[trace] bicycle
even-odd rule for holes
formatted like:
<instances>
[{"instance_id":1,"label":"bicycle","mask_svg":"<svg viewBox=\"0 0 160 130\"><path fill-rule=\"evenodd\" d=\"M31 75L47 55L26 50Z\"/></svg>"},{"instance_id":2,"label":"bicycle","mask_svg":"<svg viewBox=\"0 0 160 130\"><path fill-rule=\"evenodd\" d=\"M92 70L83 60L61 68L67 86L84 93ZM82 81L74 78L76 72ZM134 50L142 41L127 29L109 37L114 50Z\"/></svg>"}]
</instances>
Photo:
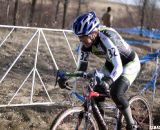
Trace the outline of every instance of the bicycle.
<instances>
[{"instance_id":1,"label":"bicycle","mask_svg":"<svg viewBox=\"0 0 160 130\"><path fill-rule=\"evenodd\" d=\"M100 94L100 93L94 91L93 89L95 86L95 76L91 76L85 73L73 72L75 73L70 72L66 72L58 71L57 73L56 84L58 78L71 77L81 77L89 79L89 83L86 87L86 90L83 96L78 93L75 94L76 97L83 102L82 106L78 107L72 107L65 110L61 112L57 116L52 123L51 127L49 128L52 130L105 130L107 129L107 125L96 104L94 101L94 97L98 97L102 96L110 98L109 97L109 95ZM129 103L130 103L133 115L134 120L137 122L138 126L141 130L149 130L151 125L152 125L152 116L151 112L150 107L146 99L141 96L134 96L129 99ZM119 111L116 106L106 106L108 107L103 106L107 109L111 109L115 112L114 117L114 130L121 130L125 129L126 125L126 121L125 123L124 117ZM70 90L70 87L67 87L68 90Z\"/></svg>"}]
</instances>

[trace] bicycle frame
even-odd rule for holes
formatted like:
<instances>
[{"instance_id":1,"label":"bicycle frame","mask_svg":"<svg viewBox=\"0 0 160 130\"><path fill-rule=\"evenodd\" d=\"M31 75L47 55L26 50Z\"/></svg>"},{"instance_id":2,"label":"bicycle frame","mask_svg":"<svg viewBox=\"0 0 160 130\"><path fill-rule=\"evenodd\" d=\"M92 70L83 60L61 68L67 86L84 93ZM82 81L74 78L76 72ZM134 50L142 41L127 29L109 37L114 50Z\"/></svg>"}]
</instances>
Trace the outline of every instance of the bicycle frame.
<instances>
[{"instance_id":1,"label":"bicycle frame","mask_svg":"<svg viewBox=\"0 0 160 130\"><path fill-rule=\"evenodd\" d=\"M108 120L113 119L114 123L113 121L114 126L114 130L117 130L118 125L119 111L116 106L117 105L111 105L105 104L104 109L106 109L110 110L114 112L114 117L108 117L108 116L104 118ZM72 91L70 94L71 96L75 98L82 103L84 103L85 99L85 97L77 92L76 91Z\"/></svg>"},{"instance_id":2,"label":"bicycle frame","mask_svg":"<svg viewBox=\"0 0 160 130\"><path fill-rule=\"evenodd\" d=\"M56 130L60 127L61 129L62 124L66 125L69 123L73 124L72 123L74 122L72 129L74 129L78 130L79 128L84 129L92 128L102 130L103 129L108 129L108 127L110 127L103 116L100 110L97 105L98 105L95 101L94 97L105 96L107 96L106 95L96 92L94 92L94 88L96 84L95 79L97 77L95 77L97 73L95 73L92 82L88 82L90 83L84 88L88 91L84 91L82 95L77 92L73 93L73 90L72 92L73 96L77 98L82 101L83 105L77 108L76 106L61 112L53 122L51 126L51 130ZM146 99L141 96L136 96L130 97L129 101L131 108L133 112L133 117L136 122L137 120L138 128L144 128L148 130L152 124L152 116L150 106ZM126 125L125 119L122 113L120 113L116 106L109 106L105 107L114 111L114 116L109 116L113 118L112 125L114 129L114 130L127 128L126 127L127 123ZM85 78L87 77L85 74L85 76L79 73L72 73L68 72L64 73L64 72L57 75L61 78L65 78L64 79L60 79L60 83L64 81L65 83L66 79L65 75L66 76L70 77L71 76L75 77L77 76ZM69 86L65 87L65 88L69 89ZM68 83L64 85L69 85ZM72 120L67 120L69 119L74 119ZM139 111L141 112L139 114L138 110ZM76 123L75 121L77 118ZM109 114L104 114L107 115Z\"/></svg>"},{"instance_id":3,"label":"bicycle frame","mask_svg":"<svg viewBox=\"0 0 160 130\"><path fill-rule=\"evenodd\" d=\"M107 95L100 94L97 92L93 91L94 85L93 80L92 83L89 84L87 88L88 88L88 92L87 95L83 95L77 92L76 89L71 91L72 92L68 95L71 95L68 97L73 97L77 99L79 101L84 104L87 102L87 106L86 113L89 113L90 112L91 102L93 101L91 101L94 97L105 96ZM116 106L117 105L105 105L104 107L105 109L109 109L113 111L115 116L113 118L112 116L114 123L114 127L115 125L114 129L117 130L118 124L119 115L119 111ZM82 77L82 75L78 73L77 74L75 73L70 73L68 72L65 74L60 75L63 77L65 75L71 77ZM111 119L111 117L106 117L108 118L104 118L107 119ZM106 125L105 121L101 121L104 122L105 126ZM57 77L56 80L57 82Z\"/></svg>"}]
</instances>

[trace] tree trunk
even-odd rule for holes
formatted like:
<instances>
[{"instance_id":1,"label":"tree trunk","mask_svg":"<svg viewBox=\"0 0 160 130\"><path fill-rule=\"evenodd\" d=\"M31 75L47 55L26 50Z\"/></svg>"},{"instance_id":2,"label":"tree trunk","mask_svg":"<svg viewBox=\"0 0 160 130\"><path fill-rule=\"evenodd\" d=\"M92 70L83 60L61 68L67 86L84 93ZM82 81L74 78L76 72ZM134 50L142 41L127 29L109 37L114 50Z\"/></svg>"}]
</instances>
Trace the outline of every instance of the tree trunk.
<instances>
[{"instance_id":1,"label":"tree trunk","mask_svg":"<svg viewBox=\"0 0 160 130\"><path fill-rule=\"evenodd\" d=\"M57 21L58 11L59 13L59 8L60 0L57 1L55 16L55 21Z\"/></svg>"},{"instance_id":2,"label":"tree trunk","mask_svg":"<svg viewBox=\"0 0 160 130\"><path fill-rule=\"evenodd\" d=\"M134 25L135 23L133 13L129 11L129 5L126 4L125 6L126 8L127 13L128 13L131 19L131 24Z\"/></svg>"},{"instance_id":3,"label":"tree trunk","mask_svg":"<svg viewBox=\"0 0 160 130\"><path fill-rule=\"evenodd\" d=\"M77 15L76 15L77 17L80 13L81 7L81 0L79 0L78 4Z\"/></svg>"},{"instance_id":4,"label":"tree trunk","mask_svg":"<svg viewBox=\"0 0 160 130\"><path fill-rule=\"evenodd\" d=\"M141 12L142 11L140 23L141 27L140 32L140 36L143 36L143 30L145 17L145 11L147 3L148 0L144 0L143 3L142 8Z\"/></svg>"},{"instance_id":5,"label":"tree trunk","mask_svg":"<svg viewBox=\"0 0 160 130\"><path fill-rule=\"evenodd\" d=\"M148 29L152 29L153 27L152 26L152 22L154 18L156 6L156 1L151 1L153 2L149 4L151 5L149 14L148 19L148 23L147 27Z\"/></svg>"},{"instance_id":6,"label":"tree trunk","mask_svg":"<svg viewBox=\"0 0 160 130\"><path fill-rule=\"evenodd\" d=\"M16 0L15 3L14 11L13 18L13 25L16 25L17 19L18 6L18 0Z\"/></svg>"},{"instance_id":7,"label":"tree trunk","mask_svg":"<svg viewBox=\"0 0 160 130\"><path fill-rule=\"evenodd\" d=\"M10 6L10 0L7 0L7 24L9 20L9 16Z\"/></svg>"},{"instance_id":8,"label":"tree trunk","mask_svg":"<svg viewBox=\"0 0 160 130\"><path fill-rule=\"evenodd\" d=\"M35 8L35 7L37 0L32 0L31 8L29 18L29 24L32 25L33 19Z\"/></svg>"},{"instance_id":9,"label":"tree trunk","mask_svg":"<svg viewBox=\"0 0 160 130\"><path fill-rule=\"evenodd\" d=\"M66 16L67 12L68 0L65 0L64 3L64 8L63 17L63 21L62 28L65 28L65 24Z\"/></svg>"},{"instance_id":10,"label":"tree trunk","mask_svg":"<svg viewBox=\"0 0 160 130\"><path fill-rule=\"evenodd\" d=\"M43 0L41 0L41 2L40 6L41 12L38 14L39 16L37 23L38 26L43 26L43 14L42 16L43 8Z\"/></svg>"}]
</instances>

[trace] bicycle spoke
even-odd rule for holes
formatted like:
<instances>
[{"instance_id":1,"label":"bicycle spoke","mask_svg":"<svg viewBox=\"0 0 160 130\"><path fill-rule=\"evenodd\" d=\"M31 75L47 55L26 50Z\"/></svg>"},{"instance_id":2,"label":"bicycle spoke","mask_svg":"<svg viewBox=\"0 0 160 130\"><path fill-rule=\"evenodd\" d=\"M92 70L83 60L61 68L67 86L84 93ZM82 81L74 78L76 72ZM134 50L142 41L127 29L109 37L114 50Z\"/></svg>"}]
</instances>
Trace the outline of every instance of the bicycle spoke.
<instances>
[{"instance_id":1,"label":"bicycle spoke","mask_svg":"<svg viewBox=\"0 0 160 130\"><path fill-rule=\"evenodd\" d=\"M134 119L137 123L138 124L138 128L144 130L149 130L152 120L151 122L151 114L148 103L147 102L143 97L139 96L136 96L132 98L131 97L130 104L132 112L132 115ZM123 116L121 118L121 123L122 125L121 130L125 130L126 123Z\"/></svg>"},{"instance_id":2,"label":"bicycle spoke","mask_svg":"<svg viewBox=\"0 0 160 130\"><path fill-rule=\"evenodd\" d=\"M148 104L146 104L146 102L142 99L140 98L138 99L133 102L132 103L132 107L134 107L134 111L132 108L133 112L133 116L134 118L137 122L140 128L147 129L145 130L149 129L150 122L150 118L149 116L150 112L149 114Z\"/></svg>"},{"instance_id":3,"label":"bicycle spoke","mask_svg":"<svg viewBox=\"0 0 160 130\"><path fill-rule=\"evenodd\" d=\"M78 124L78 115L74 114L70 115L69 115L63 120L61 125L59 125L60 130L62 128L65 130L70 130L74 129L74 126L75 128ZM58 130L58 129L57 128L57 130Z\"/></svg>"},{"instance_id":4,"label":"bicycle spoke","mask_svg":"<svg viewBox=\"0 0 160 130\"><path fill-rule=\"evenodd\" d=\"M84 115L84 111L83 113L82 108L74 107L76 108L72 108L65 111L60 114L59 115L52 124L51 129L52 130L97 130L98 126L96 125L94 121L95 121L91 115L91 118L88 117L87 122Z\"/></svg>"}]
</instances>

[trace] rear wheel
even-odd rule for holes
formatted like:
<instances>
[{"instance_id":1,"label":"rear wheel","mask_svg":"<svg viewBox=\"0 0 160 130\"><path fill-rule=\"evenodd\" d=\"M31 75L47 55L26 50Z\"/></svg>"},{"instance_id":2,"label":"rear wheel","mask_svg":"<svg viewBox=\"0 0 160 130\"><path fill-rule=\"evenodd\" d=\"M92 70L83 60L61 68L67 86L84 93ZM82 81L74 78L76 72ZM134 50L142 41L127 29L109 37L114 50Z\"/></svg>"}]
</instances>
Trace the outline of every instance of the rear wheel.
<instances>
[{"instance_id":1,"label":"rear wheel","mask_svg":"<svg viewBox=\"0 0 160 130\"><path fill-rule=\"evenodd\" d=\"M87 121L85 117L84 116L84 111L83 113L84 108L82 107L75 107L68 109L60 113L57 117L53 122L51 126L50 130L99 130L96 122L94 118L92 117L94 116L90 116L90 119L89 117Z\"/></svg>"},{"instance_id":2,"label":"rear wheel","mask_svg":"<svg viewBox=\"0 0 160 130\"><path fill-rule=\"evenodd\" d=\"M134 119L137 123L138 127L138 130L149 130L151 125L152 125L152 117L151 110L149 104L145 98L141 96L133 96L129 101L131 107L132 113L132 115ZM118 130L126 130L126 123L123 115L121 113L118 126Z\"/></svg>"}]
</instances>

